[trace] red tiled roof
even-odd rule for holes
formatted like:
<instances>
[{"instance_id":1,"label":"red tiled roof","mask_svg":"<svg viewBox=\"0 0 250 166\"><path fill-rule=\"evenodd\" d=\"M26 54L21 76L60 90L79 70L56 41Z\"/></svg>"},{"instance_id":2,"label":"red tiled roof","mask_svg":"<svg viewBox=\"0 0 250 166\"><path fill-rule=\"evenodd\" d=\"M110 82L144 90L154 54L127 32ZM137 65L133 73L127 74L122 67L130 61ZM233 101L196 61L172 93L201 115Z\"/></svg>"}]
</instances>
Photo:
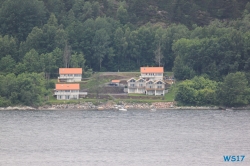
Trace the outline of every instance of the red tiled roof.
<instances>
[{"instance_id":1,"label":"red tiled roof","mask_svg":"<svg viewBox=\"0 0 250 166\"><path fill-rule=\"evenodd\" d=\"M164 71L163 67L141 67L140 70L141 73L163 73Z\"/></svg>"},{"instance_id":2,"label":"red tiled roof","mask_svg":"<svg viewBox=\"0 0 250 166\"><path fill-rule=\"evenodd\" d=\"M79 90L80 89L80 85L78 84L56 84L56 90Z\"/></svg>"},{"instance_id":3,"label":"red tiled roof","mask_svg":"<svg viewBox=\"0 0 250 166\"><path fill-rule=\"evenodd\" d=\"M82 68L59 68L59 74L82 74Z\"/></svg>"},{"instance_id":4,"label":"red tiled roof","mask_svg":"<svg viewBox=\"0 0 250 166\"><path fill-rule=\"evenodd\" d=\"M120 83L120 80L112 80L112 83Z\"/></svg>"}]
</instances>

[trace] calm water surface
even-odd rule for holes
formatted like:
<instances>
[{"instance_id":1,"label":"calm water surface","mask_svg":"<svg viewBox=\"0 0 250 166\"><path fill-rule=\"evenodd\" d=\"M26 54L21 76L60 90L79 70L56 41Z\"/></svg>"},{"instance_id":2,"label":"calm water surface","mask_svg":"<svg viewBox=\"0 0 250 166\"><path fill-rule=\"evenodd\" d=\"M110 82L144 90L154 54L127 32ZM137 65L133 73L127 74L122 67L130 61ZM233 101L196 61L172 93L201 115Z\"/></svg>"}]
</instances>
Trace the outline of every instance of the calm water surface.
<instances>
[{"instance_id":1,"label":"calm water surface","mask_svg":"<svg viewBox=\"0 0 250 166\"><path fill-rule=\"evenodd\" d=\"M168 165L187 166L203 166L230 165L250 166L250 111L221 111L207 110L203 111L191 110L174 110L150 112L147 110L128 110L127 112L111 111L92 111L72 110L50 111L0 111L0 166L95 166L164 166ZM246 155L244 161L239 163L225 163L222 155Z\"/></svg>"}]
</instances>

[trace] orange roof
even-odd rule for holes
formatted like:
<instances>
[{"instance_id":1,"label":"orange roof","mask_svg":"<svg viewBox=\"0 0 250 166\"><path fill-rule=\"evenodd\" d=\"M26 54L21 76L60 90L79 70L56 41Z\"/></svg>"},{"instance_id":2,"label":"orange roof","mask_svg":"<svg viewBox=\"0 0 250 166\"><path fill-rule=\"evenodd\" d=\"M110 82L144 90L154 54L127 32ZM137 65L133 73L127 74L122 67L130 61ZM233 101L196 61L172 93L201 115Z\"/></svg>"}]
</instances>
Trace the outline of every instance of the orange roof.
<instances>
[{"instance_id":1,"label":"orange roof","mask_svg":"<svg viewBox=\"0 0 250 166\"><path fill-rule=\"evenodd\" d=\"M112 83L120 83L120 80L112 80Z\"/></svg>"},{"instance_id":2,"label":"orange roof","mask_svg":"<svg viewBox=\"0 0 250 166\"><path fill-rule=\"evenodd\" d=\"M59 74L82 74L82 68L59 68Z\"/></svg>"},{"instance_id":3,"label":"orange roof","mask_svg":"<svg viewBox=\"0 0 250 166\"><path fill-rule=\"evenodd\" d=\"M164 71L163 67L141 67L140 69L141 73L163 73Z\"/></svg>"},{"instance_id":4,"label":"orange roof","mask_svg":"<svg viewBox=\"0 0 250 166\"><path fill-rule=\"evenodd\" d=\"M80 89L80 85L78 84L56 84L56 90L79 90Z\"/></svg>"}]
</instances>

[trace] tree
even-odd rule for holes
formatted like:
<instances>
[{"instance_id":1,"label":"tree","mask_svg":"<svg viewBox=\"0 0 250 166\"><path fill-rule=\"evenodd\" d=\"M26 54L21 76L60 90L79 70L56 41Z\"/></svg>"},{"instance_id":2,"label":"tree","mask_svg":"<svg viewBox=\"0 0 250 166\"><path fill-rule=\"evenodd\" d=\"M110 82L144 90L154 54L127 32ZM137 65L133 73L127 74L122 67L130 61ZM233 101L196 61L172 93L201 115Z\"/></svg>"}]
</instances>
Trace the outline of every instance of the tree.
<instances>
[{"instance_id":1,"label":"tree","mask_svg":"<svg viewBox=\"0 0 250 166\"><path fill-rule=\"evenodd\" d=\"M70 67L75 68L82 68L84 71L85 67L85 65L86 59L85 61L84 54L82 53L77 53L75 52L71 57L70 63Z\"/></svg>"},{"instance_id":2,"label":"tree","mask_svg":"<svg viewBox=\"0 0 250 166\"><path fill-rule=\"evenodd\" d=\"M23 63L25 66L25 70L29 72L41 72L41 66L39 62L39 55L36 51L36 50L33 49L31 50L25 54L24 58L23 59Z\"/></svg>"},{"instance_id":3,"label":"tree","mask_svg":"<svg viewBox=\"0 0 250 166\"><path fill-rule=\"evenodd\" d=\"M46 49L44 45L46 43L43 40L43 38L44 34L42 29L37 27L34 27L30 33L28 35L25 42L21 42L20 47L20 53L22 56L23 57L26 53L32 49L36 49L35 50L39 52L37 53L42 53L46 52Z\"/></svg>"},{"instance_id":4,"label":"tree","mask_svg":"<svg viewBox=\"0 0 250 166\"><path fill-rule=\"evenodd\" d=\"M93 80L92 78L89 83L90 87L90 91L95 93L96 97L97 100L99 97L100 91L101 93L101 88L102 88L105 82L105 79L104 81L103 77L100 76L100 73L96 73L92 76Z\"/></svg>"},{"instance_id":5,"label":"tree","mask_svg":"<svg viewBox=\"0 0 250 166\"><path fill-rule=\"evenodd\" d=\"M179 84L177 88L178 88L177 92L176 93L175 101L182 102L180 103L191 105L195 105L196 103L196 97L197 93L198 93L196 89L194 89L192 83L193 85L193 82L189 80L187 80L184 82Z\"/></svg>"},{"instance_id":6,"label":"tree","mask_svg":"<svg viewBox=\"0 0 250 166\"><path fill-rule=\"evenodd\" d=\"M195 77L191 80L186 80L177 85L177 88L175 100L183 104L190 105L211 105L216 104L216 90L218 85L217 82L213 81L210 80L203 77Z\"/></svg>"},{"instance_id":7,"label":"tree","mask_svg":"<svg viewBox=\"0 0 250 166\"><path fill-rule=\"evenodd\" d=\"M162 53L161 46L160 42L159 42L157 47L155 51L154 50L155 57L155 61L157 64L158 62L159 68L162 64L161 60L163 59L163 54Z\"/></svg>"},{"instance_id":8,"label":"tree","mask_svg":"<svg viewBox=\"0 0 250 166\"><path fill-rule=\"evenodd\" d=\"M27 52L32 49L35 49L39 54L52 52L56 47L63 49L67 40L67 35L62 26L58 26L58 22L57 19L53 13L52 13L46 24L44 24L42 28L36 27L33 28L31 32L28 36L25 42L22 42L20 48L20 53L24 55Z\"/></svg>"},{"instance_id":9,"label":"tree","mask_svg":"<svg viewBox=\"0 0 250 166\"><path fill-rule=\"evenodd\" d=\"M26 38L28 34L32 29L33 27L42 25L46 19L44 3L42 1L36 0L19 0L11 1L13 0L8 0L3 3L1 8L0 11L0 33L16 37L20 41L24 41Z\"/></svg>"},{"instance_id":10,"label":"tree","mask_svg":"<svg viewBox=\"0 0 250 166\"><path fill-rule=\"evenodd\" d=\"M39 58L40 58L40 64L42 72L44 72L45 76L45 77L47 80L50 79L51 73L56 70L58 70L58 67L56 65L56 56L53 56L53 53L47 53L45 54L41 54Z\"/></svg>"},{"instance_id":11,"label":"tree","mask_svg":"<svg viewBox=\"0 0 250 166\"><path fill-rule=\"evenodd\" d=\"M128 14L126 9L121 5L117 10L117 15L116 15L118 19L122 24L126 24L128 20Z\"/></svg>"},{"instance_id":12,"label":"tree","mask_svg":"<svg viewBox=\"0 0 250 166\"><path fill-rule=\"evenodd\" d=\"M0 61L0 71L2 71L8 73L13 73L15 68L16 63L14 59L9 55L5 56L7 57L3 57Z\"/></svg>"},{"instance_id":13,"label":"tree","mask_svg":"<svg viewBox=\"0 0 250 166\"><path fill-rule=\"evenodd\" d=\"M65 2L61 0L43 0L44 4L46 8L49 12L49 13L53 13L57 16L56 17L60 18L60 16L62 17L65 12L66 12L64 8Z\"/></svg>"},{"instance_id":14,"label":"tree","mask_svg":"<svg viewBox=\"0 0 250 166\"><path fill-rule=\"evenodd\" d=\"M18 57L18 44L15 38L11 37L7 35L3 36L3 38L0 34L0 59L8 55L11 55L13 59L17 61L18 60L20 60L20 57Z\"/></svg>"},{"instance_id":15,"label":"tree","mask_svg":"<svg viewBox=\"0 0 250 166\"><path fill-rule=\"evenodd\" d=\"M114 46L117 60L118 64L117 65L119 70L121 66L121 62L124 62L126 54L126 52L128 44L127 40L123 31L122 28L119 27L118 30L117 28L114 34L114 40L113 38L114 43Z\"/></svg>"},{"instance_id":16,"label":"tree","mask_svg":"<svg viewBox=\"0 0 250 166\"><path fill-rule=\"evenodd\" d=\"M43 75L44 74L30 73L24 73L17 76L16 80L18 87L18 91L15 92L17 96L18 101L21 103L25 105L32 106L36 106L40 105L43 101L45 95L48 94L48 93L45 88L45 81Z\"/></svg>"},{"instance_id":17,"label":"tree","mask_svg":"<svg viewBox=\"0 0 250 166\"><path fill-rule=\"evenodd\" d=\"M5 99L9 99L13 98L13 92L16 92L18 88L18 86L16 82L16 78L15 74L11 73L9 74L8 74L4 77L5 76L1 76L0 85L1 85L0 88L1 96L7 98Z\"/></svg>"},{"instance_id":18,"label":"tree","mask_svg":"<svg viewBox=\"0 0 250 166\"><path fill-rule=\"evenodd\" d=\"M235 72L237 73L231 73L226 76L224 80L219 86L217 91L218 101L220 101L220 103L226 106L240 106L248 104L248 99L250 94L250 90L248 86L248 82L244 73L240 72Z\"/></svg>"},{"instance_id":19,"label":"tree","mask_svg":"<svg viewBox=\"0 0 250 166\"><path fill-rule=\"evenodd\" d=\"M174 66L173 69L174 75L177 80L181 80L190 79L194 77L195 75L195 73L193 69L186 65L180 57L181 56L177 56L174 62Z\"/></svg>"},{"instance_id":20,"label":"tree","mask_svg":"<svg viewBox=\"0 0 250 166\"><path fill-rule=\"evenodd\" d=\"M80 20L86 20L90 18L92 18L93 13L92 4L88 1L87 0L84 4L83 8L81 9L83 9L83 13L84 13L80 18Z\"/></svg>"},{"instance_id":21,"label":"tree","mask_svg":"<svg viewBox=\"0 0 250 166\"><path fill-rule=\"evenodd\" d=\"M71 55L71 48L67 43L66 41L63 55L64 67L66 68L70 67L69 66Z\"/></svg>"},{"instance_id":22,"label":"tree","mask_svg":"<svg viewBox=\"0 0 250 166\"><path fill-rule=\"evenodd\" d=\"M98 60L99 64L99 70L101 70L102 66L102 62L104 58L107 53L109 42L110 38L105 29L102 28L102 29L96 31L95 35L93 39L93 47L94 57Z\"/></svg>"}]
</instances>

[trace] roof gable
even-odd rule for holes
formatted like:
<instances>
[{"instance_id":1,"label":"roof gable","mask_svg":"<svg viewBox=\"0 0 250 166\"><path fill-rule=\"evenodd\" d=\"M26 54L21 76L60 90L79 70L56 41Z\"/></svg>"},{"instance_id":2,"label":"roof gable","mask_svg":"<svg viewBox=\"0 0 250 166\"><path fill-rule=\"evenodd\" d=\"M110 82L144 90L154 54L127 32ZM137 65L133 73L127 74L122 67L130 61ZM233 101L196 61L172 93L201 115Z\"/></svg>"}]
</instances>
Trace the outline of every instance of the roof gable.
<instances>
[{"instance_id":1,"label":"roof gable","mask_svg":"<svg viewBox=\"0 0 250 166\"><path fill-rule=\"evenodd\" d=\"M59 68L59 74L82 74L82 68Z\"/></svg>"},{"instance_id":2,"label":"roof gable","mask_svg":"<svg viewBox=\"0 0 250 166\"><path fill-rule=\"evenodd\" d=\"M147 84L154 84L154 81L150 80L145 83Z\"/></svg>"},{"instance_id":3,"label":"roof gable","mask_svg":"<svg viewBox=\"0 0 250 166\"><path fill-rule=\"evenodd\" d=\"M163 73L164 71L163 67L141 67L140 70L141 73Z\"/></svg>"},{"instance_id":4,"label":"roof gable","mask_svg":"<svg viewBox=\"0 0 250 166\"><path fill-rule=\"evenodd\" d=\"M134 78L132 78L130 79L126 81L129 82L132 80L136 81L136 79Z\"/></svg>"},{"instance_id":5,"label":"roof gable","mask_svg":"<svg viewBox=\"0 0 250 166\"><path fill-rule=\"evenodd\" d=\"M56 84L56 90L79 90L80 89L80 85L78 84Z\"/></svg>"},{"instance_id":6,"label":"roof gable","mask_svg":"<svg viewBox=\"0 0 250 166\"><path fill-rule=\"evenodd\" d=\"M146 82L145 79L140 78L140 79L137 80L137 82Z\"/></svg>"}]
</instances>

